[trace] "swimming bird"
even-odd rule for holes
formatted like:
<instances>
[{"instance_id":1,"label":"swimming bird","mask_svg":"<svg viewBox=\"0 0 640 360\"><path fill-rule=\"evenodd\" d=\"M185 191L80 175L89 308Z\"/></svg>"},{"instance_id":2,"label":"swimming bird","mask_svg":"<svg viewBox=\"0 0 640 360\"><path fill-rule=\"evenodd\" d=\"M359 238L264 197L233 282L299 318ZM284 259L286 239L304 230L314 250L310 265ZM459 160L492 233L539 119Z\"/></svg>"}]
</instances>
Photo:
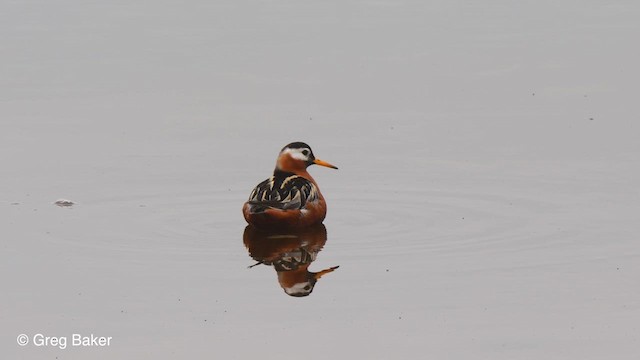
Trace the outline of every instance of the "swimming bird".
<instances>
[{"instance_id":1,"label":"swimming bird","mask_svg":"<svg viewBox=\"0 0 640 360\"><path fill-rule=\"evenodd\" d=\"M285 146L280 152L276 162L276 166L272 176L257 185L250 194L248 201L244 203L242 211L245 219L248 223L259 228L300 228L322 223L326 215L326 202L316 182L307 171L307 167L314 164L336 169L337 167L327 162L316 158L308 144L301 142L294 142Z\"/></svg>"}]
</instances>

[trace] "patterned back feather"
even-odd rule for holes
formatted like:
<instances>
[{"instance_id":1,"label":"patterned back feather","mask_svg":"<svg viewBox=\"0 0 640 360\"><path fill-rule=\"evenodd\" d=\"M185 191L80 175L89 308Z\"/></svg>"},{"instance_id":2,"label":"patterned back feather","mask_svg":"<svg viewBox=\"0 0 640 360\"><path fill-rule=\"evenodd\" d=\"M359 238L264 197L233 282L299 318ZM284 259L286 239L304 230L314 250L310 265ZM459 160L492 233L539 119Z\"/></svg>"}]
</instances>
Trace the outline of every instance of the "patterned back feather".
<instances>
[{"instance_id":1,"label":"patterned back feather","mask_svg":"<svg viewBox=\"0 0 640 360\"><path fill-rule=\"evenodd\" d=\"M288 172L276 171L273 176L257 185L253 190L249 198L248 202L252 205L251 212L256 213L262 212L269 208L274 208L282 210L299 209L303 208L307 202L316 200L318 197L317 187L310 181L300 176Z\"/></svg>"}]
</instances>

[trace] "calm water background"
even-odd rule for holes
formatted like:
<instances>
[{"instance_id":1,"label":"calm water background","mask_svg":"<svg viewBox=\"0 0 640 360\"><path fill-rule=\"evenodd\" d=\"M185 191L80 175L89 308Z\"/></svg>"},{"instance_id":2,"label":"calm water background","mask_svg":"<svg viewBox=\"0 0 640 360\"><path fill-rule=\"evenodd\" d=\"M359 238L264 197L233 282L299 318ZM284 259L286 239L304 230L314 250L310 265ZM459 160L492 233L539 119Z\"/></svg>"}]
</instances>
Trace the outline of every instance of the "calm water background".
<instances>
[{"instance_id":1,"label":"calm water background","mask_svg":"<svg viewBox=\"0 0 640 360\"><path fill-rule=\"evenodd\" d=\"M0 2L0 173L0 285L0 357L7 359L182 359L194 358L341 359L352 357L378 359L636 359L640 357L639 242L640 189L638 83L640 8L637 2L559 1L431 1L245 1L127 1L93 2L65 0ZM310 269L341 267L321 280L308 298L292 298L282 292L272 268L253 264L241 240L245 225L239 210L253 186L271 174L279 148L294 140L309 142L317 156L341 167L338 171L318 167L310 169L328 200L327 243ZM114 337L109 348L18 347L16 335L70 336L74 333ZM77 202L71 209L51 205L60 197Z\"/></svg>"}]
</instances>

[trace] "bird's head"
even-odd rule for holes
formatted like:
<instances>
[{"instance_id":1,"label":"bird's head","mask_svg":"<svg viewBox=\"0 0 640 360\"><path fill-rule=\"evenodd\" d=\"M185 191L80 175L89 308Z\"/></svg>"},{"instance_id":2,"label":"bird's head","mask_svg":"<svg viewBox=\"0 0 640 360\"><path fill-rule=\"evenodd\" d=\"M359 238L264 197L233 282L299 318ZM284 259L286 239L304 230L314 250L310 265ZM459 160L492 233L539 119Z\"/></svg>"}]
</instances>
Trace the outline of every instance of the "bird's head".
<instances>
[{"instance_id":1,"label":"bird's head","mask_svg":"<svg viewBox=\"0 0 640 360\"><path fill-rule=\"evenodd\" d=\"M280 152L277 160L276 169L278 170L296 173L300 171L304 171L309 166L314 164L331 168L338 169L336 166L322 160L316 158L309 145L302 142L294 142L285 146Z\"/></svg>"}]
</instances>

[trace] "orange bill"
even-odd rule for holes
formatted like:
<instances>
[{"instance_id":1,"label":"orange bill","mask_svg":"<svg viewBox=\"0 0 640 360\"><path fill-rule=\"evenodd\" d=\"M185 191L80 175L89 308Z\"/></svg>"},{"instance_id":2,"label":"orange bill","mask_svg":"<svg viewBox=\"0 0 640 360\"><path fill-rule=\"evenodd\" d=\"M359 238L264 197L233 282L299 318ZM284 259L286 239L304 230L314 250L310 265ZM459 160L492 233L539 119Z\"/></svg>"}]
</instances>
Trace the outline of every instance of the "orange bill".
<instances>
[{"instance_id":1,"label":"orange bill","mask_svg":"<svg viewBox=\"0 0 640 360\"><path fill-rule=\"evenodd\" d=\"M336 169L338 169L339 168L329 163L319 159L314 159L313 162L315 164L331 168Z\"/></svg>"},{"instance_id":2,"label":"orange bill","mask_svg":"<svg viewBox=\"0 0 640 360\"><path fill-rule=\"evenodd\" d=\"M317 280L321 278L324 275L328 273L332 272L340 266L336 266L331 268L323 270L317 273L314 273L313 277Z\"/></svg>"}]
</instances>

